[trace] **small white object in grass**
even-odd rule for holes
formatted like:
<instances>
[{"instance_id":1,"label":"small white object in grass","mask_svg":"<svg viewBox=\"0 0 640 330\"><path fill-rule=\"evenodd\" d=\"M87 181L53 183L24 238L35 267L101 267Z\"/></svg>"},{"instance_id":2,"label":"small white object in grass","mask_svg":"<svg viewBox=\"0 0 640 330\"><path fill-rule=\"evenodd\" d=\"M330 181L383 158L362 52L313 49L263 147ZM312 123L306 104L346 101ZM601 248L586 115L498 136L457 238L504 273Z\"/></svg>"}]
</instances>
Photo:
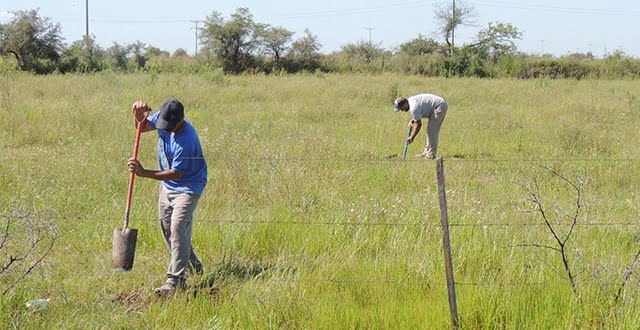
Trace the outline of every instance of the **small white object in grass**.
<instances>
[{"instance_id":1,"label":"small white object in grass","mask_svg":"<svg viewBox=\"0 0 640 330\"><path fill-rule=\"evenodd\" d=\"M37 311L42 311L46 309L47 309L49 300L48 298L46 299L36 299L28 301L25 304L26 307L32 310Z\"/></svg>"}]
</instances>

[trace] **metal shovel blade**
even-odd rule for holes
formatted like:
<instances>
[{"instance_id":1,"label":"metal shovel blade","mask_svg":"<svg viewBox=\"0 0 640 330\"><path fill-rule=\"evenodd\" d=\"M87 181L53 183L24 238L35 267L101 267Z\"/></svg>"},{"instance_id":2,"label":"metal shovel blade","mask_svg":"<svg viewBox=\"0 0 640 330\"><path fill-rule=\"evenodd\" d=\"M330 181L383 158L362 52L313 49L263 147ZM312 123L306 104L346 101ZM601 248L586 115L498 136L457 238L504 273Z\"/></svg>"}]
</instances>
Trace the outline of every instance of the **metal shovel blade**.
<instances>
[{"instance_id":1,"label":"metal shovel blade","mask_svg":"<svg viewBox=\"0 0 640 330\"><path fill-rule=\"evenodd\" d=\"M409 144L408 141L405 140L405 142L403 150L403 160L406 160ZM410 137L412 132L413 126L409 126L407 135L407 139Z\"/></svg>"},{"instance_id":2,"label":"metal shovel blade","mask_svg":"<svg viewBox=\"0 0 640 330\"><path fill-rule=\"evenodd\" d=\"M130 271L133 266L138 230L130 228L116 228L113 233L112 256L112 267L118 272Z\"/></svg>"}]
</instances>

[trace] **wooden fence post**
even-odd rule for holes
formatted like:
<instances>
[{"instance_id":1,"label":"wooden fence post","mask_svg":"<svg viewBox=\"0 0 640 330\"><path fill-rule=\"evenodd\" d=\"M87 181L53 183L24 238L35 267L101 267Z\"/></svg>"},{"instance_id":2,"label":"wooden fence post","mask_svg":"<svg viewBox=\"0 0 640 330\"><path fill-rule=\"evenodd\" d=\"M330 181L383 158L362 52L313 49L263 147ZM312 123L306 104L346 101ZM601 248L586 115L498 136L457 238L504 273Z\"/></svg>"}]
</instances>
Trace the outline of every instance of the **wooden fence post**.
<instances>
[{"instance_id":1,"label":"wooden fence post","mask_svg":"<svg viewBox=\"0 0 640 330\"><path fill-rule=\"evenodd\" d=\"M458 317L456 295L452 261L448 217L445 188L445 179L443 161L442 157L438 157L436 160L436 169L439 200L441 224L441 230L443 242L443 248L445 264L445 270L451 318L453 329L458 329Z\"/></svg>"}]
</instances>

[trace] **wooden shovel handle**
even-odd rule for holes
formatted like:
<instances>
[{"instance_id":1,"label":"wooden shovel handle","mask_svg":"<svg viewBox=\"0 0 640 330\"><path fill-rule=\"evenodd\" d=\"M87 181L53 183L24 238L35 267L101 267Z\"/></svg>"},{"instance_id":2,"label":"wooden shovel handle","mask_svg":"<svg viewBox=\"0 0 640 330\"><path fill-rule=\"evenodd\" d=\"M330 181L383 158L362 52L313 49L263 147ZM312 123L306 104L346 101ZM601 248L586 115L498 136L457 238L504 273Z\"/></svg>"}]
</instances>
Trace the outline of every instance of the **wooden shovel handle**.
<instances>
[{"instance_id":1,"label":"wooden shovel handle","mask_svg":"<svg viewBox=\"0 0 640 330\"><path fill-rule=\"evenodd\" d=\"M136 176L134 172L130 172L130 177L127 196L126 207L124 221L123 232L127 227L128 229L130 211L131 207L133 191L135 176ZM141 121L137 121L137 126L133 153L132 158L137 160L138 156L139 145L141 134L147 122L148 112L147 112L144 117Z\"/></svg>"}]
</instances>

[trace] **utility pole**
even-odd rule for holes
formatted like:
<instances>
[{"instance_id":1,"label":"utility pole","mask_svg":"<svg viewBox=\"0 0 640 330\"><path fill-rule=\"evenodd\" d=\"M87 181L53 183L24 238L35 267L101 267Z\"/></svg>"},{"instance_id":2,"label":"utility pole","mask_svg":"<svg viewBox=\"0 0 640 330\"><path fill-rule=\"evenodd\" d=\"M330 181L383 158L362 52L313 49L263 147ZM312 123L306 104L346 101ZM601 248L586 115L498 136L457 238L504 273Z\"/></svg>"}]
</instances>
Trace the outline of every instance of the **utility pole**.
<instances>
[{"instance_id":1,"label":"utility pole","mask_svg":"<svg viewBox=\"0 0 640 330\"><path fill-rule=\"evenodd\" d=\"M92 55L93 55L92 51L91 42L89 36L89 7L88 0L85 0L85 43L89 56L89 60L92 64L93 62Z\"/></svg>"},{"instance_id":2,"label":"utility pole","mask_svg":"<svg viewBox=\"0 0 640 330\"><path fill-rule=\"evenodd\" d=\"M367 57L366 59L367 63L371 62L372 59L374 55L373 56L373 51L371 35L372 30L374 30L374 28L370 27L364 27L365 30L368 30L369 34L369 40L368 44Z\"/></svg>"},{"instance_id":3,"label":"utility pole","mask_svg":"<svg viewBox=\"0 0 640 330\"><path fill-rule=\"evenodd\" d=\"M198 54L198 34L199 26L198 26L201 21L197 20L193 20L192 23L195 23L195 29L194 27L195 33L195 56L199 55Z\"/></svg>"},{"instance_id":4,"label":"utility pole","mask_svg":"<svg viewBox=\"0 0 640 330\"><path fill-rule=\"evenodd\" d=\"M85 21L86 25L85 34L85 41L88 49L89 45L89 15L88 0L85 0Z\"/></svg>"},{"instance_id":5,"label":"utility pole","mask_svg":"<svg viewBox=\"0 0 640 330\"><path fill-rule=\"evenodd\" d=\"M452 53L455 46L455 34L456 16L456 5L455 0L453 0L452 9L452 17L451 21L452 35L452 44L451 42L452 49Z\"/></svg>"},{"instance_id":6,"label":"utility pole","mask_svg":"<svg viewBox=\"0 0 640 330\"><path fill-rule=\"evenodd\" d=\"M369 34L369 46L370 48L372 44L372 40L371 33L373 29L374 31L374 28L370 27L364 27L365 30L368 30Z\"/></svg>"},{"instance_id":7,"label":"utility pole","mask_svg":"<svg viewBox=\"0 0 640 330\"><path fill-rule=\"evenodd\" d=\"M541 42L541 56L544 56L544 40L540 40Z\"/></svg>"}]
</instances>

